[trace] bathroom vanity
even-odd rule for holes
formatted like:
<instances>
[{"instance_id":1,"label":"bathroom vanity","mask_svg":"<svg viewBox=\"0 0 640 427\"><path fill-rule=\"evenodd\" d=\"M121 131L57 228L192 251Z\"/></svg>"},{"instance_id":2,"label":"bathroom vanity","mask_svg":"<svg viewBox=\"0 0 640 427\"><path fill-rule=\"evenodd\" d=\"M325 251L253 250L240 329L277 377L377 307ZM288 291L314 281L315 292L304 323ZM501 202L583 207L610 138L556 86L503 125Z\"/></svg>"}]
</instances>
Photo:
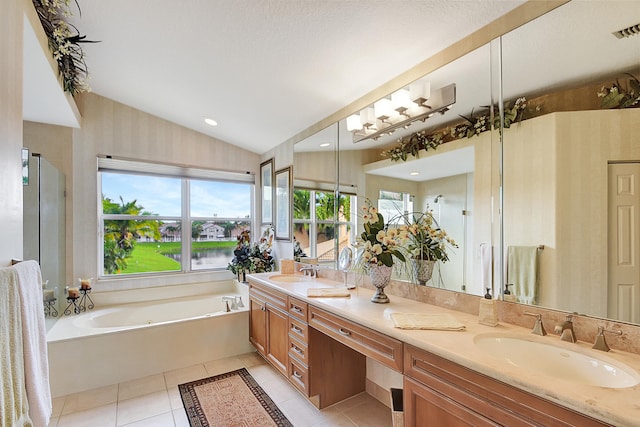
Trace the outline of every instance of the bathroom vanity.
<instances>
[{"instance_id":1,"label":"bathroom vanity","mask_svg":"<svg viewBox=\"0 0 640 427\"><path fill-rule=\"evenodd\" d=\"M249 275L250 293L250 340L261 355L278 370L317 407L322 409L365 390L366 358L371 358L404 376L404 416L406 426L437 425L546 425L581 425L639 425L640 409L634 402L640 401L640 385L620 389L581 384L511 365L486 353L476 345L476 338L500 334L557 346L567 354L597 352L584 343L575 344L560 342L557 336L533 337L527 329L503 323L496 328L480 325L476 316L393 296L390 304L374 304L369 301L374 291L364 288L352 290L349 298L308 298L307 288L341 286L338 282L300 277L299 282L270 280L274 272ZM391 312L416 312L449 313L466 326L466 331L403 330L395 328L389 316ZM621 364L637 373L640 369L640 356L616 351L593 357Z\"/></svg>"}]
</instances>

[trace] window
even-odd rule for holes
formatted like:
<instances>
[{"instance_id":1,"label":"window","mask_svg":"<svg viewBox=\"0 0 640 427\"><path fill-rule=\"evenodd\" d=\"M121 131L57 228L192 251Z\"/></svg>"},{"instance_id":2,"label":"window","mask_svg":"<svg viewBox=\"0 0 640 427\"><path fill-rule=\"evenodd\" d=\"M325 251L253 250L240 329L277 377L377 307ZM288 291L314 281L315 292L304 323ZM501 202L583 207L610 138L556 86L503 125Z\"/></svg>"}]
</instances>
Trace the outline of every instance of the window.
<instances>
[{"instance_id":1,"label":"window","mask_svg":"<svg viewBox=\"0 0 640 427\"><path fill-rule=\"evenodd\" d=\"M382 214L386 221L390 221L398 216L409 212L413 212L413 198L409 193L405 193L380 190L378 202L378 211Z\"/></svg>"},{"instance_id":2,"label":"window","mask_svg":"<svg viewBox=\"0 0 640 427\"><path fill-rule=\"evenodd\" d=\"M355 216L352 210L355 206L355 196L341 194L337 200L333 191L328 191L312 189L294 188L294 237L304 254L309 257L318 258L320 263L332 263L336 261L340 248L355 242L354 232L355 228L352 222Z\"/></svg>"},{"instance_id":3,"label":"window","mask_svg":"<svg viewBox=\"0 0 640 427\"><path fill-rule=\"evenodd\" d=\"M102 263L102 276L107 276L152 273L188 272L209 269L225 269L232 258L238 235L245 229L253 230L252 207L254 184L254 175L182 168L111 159L99 158L99 177L102 205L99 221L101 225L102 235L99 243Z\"/></svg>"}]
</instances>

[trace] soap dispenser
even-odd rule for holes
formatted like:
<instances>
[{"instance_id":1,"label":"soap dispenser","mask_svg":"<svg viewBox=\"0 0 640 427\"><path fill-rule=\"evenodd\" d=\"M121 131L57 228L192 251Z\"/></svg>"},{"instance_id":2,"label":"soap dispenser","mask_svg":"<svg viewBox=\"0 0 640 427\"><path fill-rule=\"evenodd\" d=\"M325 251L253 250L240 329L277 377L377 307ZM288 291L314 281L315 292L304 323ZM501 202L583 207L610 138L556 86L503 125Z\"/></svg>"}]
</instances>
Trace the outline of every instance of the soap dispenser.
<instances>
[{"instance_id":1,"label":"soap dispenser","mask_svg":"<svg viewBox=\"0 0 640 427\"><path fill-rule=\"evenodd\" d=\"M483 298L480 300L479 315L479 323L485 325L494 327L498 325L498 318L496 301L492 297L490 292L490 288L487 288L487 291Z\"/></svg>"},{"instance_id":2,"label":"soap dispenser","mask_svg":"<svg viewBox=\"0 0 640 427\"><path fill-rule=\"evenodd\" d=\"M512 302L516 302L516 298L514 294L513 295L509 288L511 286L513 286L513 284L505 284L505 288L504 295L503 294L504 301Z\"/></svg>"}]
</instances>

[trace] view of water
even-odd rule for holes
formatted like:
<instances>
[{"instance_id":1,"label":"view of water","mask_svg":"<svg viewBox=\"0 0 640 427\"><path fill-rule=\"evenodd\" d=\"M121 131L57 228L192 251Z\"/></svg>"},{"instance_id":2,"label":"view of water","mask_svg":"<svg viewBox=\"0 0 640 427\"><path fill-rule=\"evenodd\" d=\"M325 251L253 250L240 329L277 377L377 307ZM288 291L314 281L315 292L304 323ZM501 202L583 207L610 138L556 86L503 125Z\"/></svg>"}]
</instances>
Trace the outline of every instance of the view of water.
<instances>
[{"instance_id":1,"label":"view of water","mask_svg":"<svg viewBox=\"0 0 640 427\"><path fill-rule=\"evenodd\" d=\"M191 268L195 270L198 269L205 269L218 267L222 267L226 268L228 264L233 258L233 247L229 248L215 248L193 252L191 258ZM169 257L179 262L181 261L181 254L166 254L165 256Z\"/></svg>"}]
</instances>

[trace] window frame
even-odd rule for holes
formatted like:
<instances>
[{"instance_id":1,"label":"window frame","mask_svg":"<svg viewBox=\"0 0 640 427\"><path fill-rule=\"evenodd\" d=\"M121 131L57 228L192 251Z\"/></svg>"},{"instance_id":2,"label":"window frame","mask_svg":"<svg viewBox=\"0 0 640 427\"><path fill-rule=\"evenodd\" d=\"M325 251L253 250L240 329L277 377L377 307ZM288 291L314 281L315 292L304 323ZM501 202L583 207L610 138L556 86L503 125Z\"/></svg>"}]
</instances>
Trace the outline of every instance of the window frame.
<instances>
[{"instance_id":1,"label":"window frame","mask_svg":"<svg viewBox=\"0 0 640 427\"><path fill-rule=\"evenodd\" d=\"M123 279L135 279L156 278L176 276L182 277L207 273L216 273L227 272L226 267L221 266L210 268L192 268L191 255L194 241L191 234L192 222L201 221L218 223L227 221L238 222L247 222L252 235L255 235L256 222L255 213L255 173L247 172L234 172L178 166L170 164L144 162L126 159L115 159L109 156L100 156L98 160L97 180L98 210L98 249L97 278L102 281L119 281ZM162 221L176 221L182 224L180 233L181 243L181 270L158 271L122 274L106 274L104 267L104 220L150 220L150 215L140 215L102 214L102 177L104 173L118 173L134 175L164 177L180 179L181 197L180 216L170 215L154 215L152 219ZM248 217L229 217L213 216L209 217L191 216L190 207L191 202L190 185L192 181L230 182L249 185L249 212Z\"/></svg>"}]
</instances>

